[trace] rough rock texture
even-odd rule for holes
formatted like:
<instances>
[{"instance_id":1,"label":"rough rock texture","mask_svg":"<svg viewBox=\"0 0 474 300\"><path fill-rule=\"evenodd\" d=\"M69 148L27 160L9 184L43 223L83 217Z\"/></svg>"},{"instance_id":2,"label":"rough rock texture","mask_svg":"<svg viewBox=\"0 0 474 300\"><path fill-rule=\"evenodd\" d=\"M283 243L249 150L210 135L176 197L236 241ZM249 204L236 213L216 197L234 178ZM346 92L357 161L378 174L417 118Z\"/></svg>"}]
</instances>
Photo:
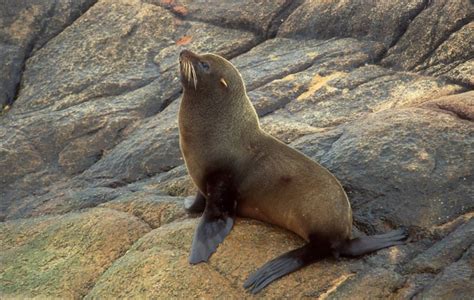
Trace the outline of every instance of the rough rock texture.
<instances>
[{"instance_id":1,"label":"rough rock texture","mask_svg":"<svg viewBox=\"0 0 474 300\"><path fill-rule=\"evenodd\" d=\"M447 77L457 81L469 84L472 89L472 60L474 52L471 46L474 40L474 34L472 24L474 20L474 4L469 0L454 0L450 1L438 0L426 1L425 9L410 23L405 32L394 46L388 50L386 57L382 61L383 65L418 71L430 66L426 73L434 73L436 69L439 74L446 73Z\"/></svg>"},{"instance_id":2,"label":"rough rock texture","mask_svg":"<svg viewBox=\"0 0 474 300\"><path fill-rule=\"evenodd\" d=\"M187 255L197 220L183 213L182 199L197 192L184 167L178 144L177 114L181 100L176 56L183 48L220 53L231 60L241 72L265 130L324 165L339 178L349 196L354 212L354 235L372 234L403 226L409 228L411 242L358 259L326 259L273 283L260 295L269 298L473 298L474 136L473 45L474 39L473 4L470 0L328 1L224 1L146 0L21 1L3 0L0 17L0 296L8 298L42 297L65 298L141 297L146 298L251 298L241 287L248 274L273 257L303 244L293 233L256 221L239 219L230 235L207 264L188 266Z\"/></svg>"},{"instance_id":3,"label":"rough rock texture","mask_svg":"<svg viewBox=\"0 0 474 300\"><path fill-rule=\"evenodd\" d=\"M0 293L5 296L21 295L23 297L62 297L75 298L85 295L100 275L141 236L150 231L150 227L135 217L108 209L97 208L86 212L73 213L57 217L42 217L34 219L22 219L0 224L0 231L2 243L2 263L0 269L2 283Z\"/></svg>"},{"instance_id":4,"label":"rough rock texture","mask_svg":"<svg viewBox=\"0 0 474 300\"><path fill-rule=\"evenodd\" d=\"M419 12L424 9L427 1L422 0L378 1L366 1L360 0L350 1L346 0L340 1L315 1L307 0L293 12L280 28L278 35L295 37L325 39L333 37L354 37L379 41L383 43L387 46L393 45L408 25Z\"/></svg>"},{"instance_id":5,"label":"rough rock texture","mask_svg":"<svg viewBox=\"0 0 474 300\"><path fill-rule=\"evenodd\" d=\"M0 13L0 70L1 74L0 81L0 107L13 102L18 84L22 75L22 70L25 60L31 56L46 43L54 37L91 7L97 0L62 1L56 0L35 1L29 0L20 0L18 1L2 1L1 5L2 9Z\"/></svg>"}]
</instances>

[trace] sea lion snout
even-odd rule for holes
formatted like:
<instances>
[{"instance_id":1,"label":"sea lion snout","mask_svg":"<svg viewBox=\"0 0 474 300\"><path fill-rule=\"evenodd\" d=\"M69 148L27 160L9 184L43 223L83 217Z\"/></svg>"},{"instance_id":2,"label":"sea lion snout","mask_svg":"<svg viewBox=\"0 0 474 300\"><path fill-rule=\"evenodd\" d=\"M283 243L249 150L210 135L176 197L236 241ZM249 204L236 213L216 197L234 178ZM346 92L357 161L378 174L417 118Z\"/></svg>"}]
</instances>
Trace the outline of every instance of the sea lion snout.
<instances>
[{"instance_id":1,"label":"sea lion snout","mask_svg":"<svg viewBox=\"0 0 474 300\"><path fill-rule=\"evenodd\" d=\"M180 61L184 60L185 59L197 58L197 55L190 51L185 49L180 52L179 57Z\"/></svg>"},{"instance_id":2,"label":"sea lion snout","mask_svg":"<svg viewBox=\"0 0 474 300\"><path fill-rule=\"evenodd\" d=\"M189 85L193 82L194 89L196 89L197 85L197 77L196 70L194 66L194 63L198 60L198 56L192 52L188 50L184 50L180 52L179 59L181 77L181 81L183 84L183 86Z\"/></svg>"}]
</instances>

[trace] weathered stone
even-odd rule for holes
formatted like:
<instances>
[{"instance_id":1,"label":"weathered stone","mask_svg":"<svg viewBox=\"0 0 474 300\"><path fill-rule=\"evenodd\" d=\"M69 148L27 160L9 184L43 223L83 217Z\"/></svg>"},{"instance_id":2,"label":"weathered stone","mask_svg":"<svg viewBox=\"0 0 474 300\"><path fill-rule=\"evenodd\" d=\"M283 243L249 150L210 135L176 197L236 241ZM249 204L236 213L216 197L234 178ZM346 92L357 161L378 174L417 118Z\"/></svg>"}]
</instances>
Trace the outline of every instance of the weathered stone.
<instances>
[{"instance_id":1,"label":"weathered stone","mask_svg":"<svg viewBox=\"0 0 474 300\"><path fill-rule=\"evenodd\" d=\"M312 77L305 92L301 94L293 101L286 105L284 109L277 111L274 115L279 115L317 127L330 127L335 126L364 117L371 113L392 108L411 106L435 98L465 90L460 86L446 83L442 80L408 73L395 72L373 65L368 65L349 72L334 71L326 75L321 75L313 68L307 71Z\"/></svg>"},{"instance_id":2,"label":"weathered stone","mask_svg":"<svg viewBox=\"0 0 474 300\"><path fill-rule=\"evenodd\" d=\"M474 86L474 49L472 46L474 43L474 22L470 22L457 31L451 34L432 54L432 55L421 64L414 69L417 71L421 71L425 74L436 76L441 76L449 78L453 81L462 83L470 86Z\"/></svg>"},{"instance_id":3,"label":"weathered stone","mask_svg":"<svg viewBox=\"0 0 474 300\"><path fill-rule=\"evenodd\" d=\"M40 48L48 41L70 24L98 0L63 1L47 0L41 2L28 0L7 0L2 2L2 9L0 12L0 112L4 105L13 103L17 86L20 81L21 72L24 64L24 60L30 56L33 52Z\"/></svg>"},{"instance_id":4,"label":"weathered stone","mask_svg":"<svg viewBox=\"0 0 474 300\"><path fill-rule=\"evenodd\" d=\"M82 177L89 177L110 178L110 181L132 182L158 173L167 171L183 163L178 143L177 116L178 107L180 102L176 101L169 106L161 113L156 117L150 118L143 122L141 126L134 130L133 134L119 144L102 159L80 176Z\"/></svg>"},{"instance_id":5,"label":"weathered stone","mask_svg":"<svg viewBox=\"0 0 474 300\"><path fill-rule=\"evenodd\" d=\"M411 261L407 267L412 273L439 273L444 267L453 263L474 243L474 219L471 219L464 224L458 227L457 229L442 240L435 244L427 250L420 254Z\"/></svg>"},{"instance_id":6,"label":"weathered stone","mask_svg":"<svg viewBox=\"0 0 474 300\"><path fill-rule=\"evenodd\" d=\"M268 133L282 141L286 143L289 143L299 138L310 134L324 132L326 129L317 128L309 125L305 123L301 122L278 115L272 114L262 119L261 123L261 127Z\"/></svg>"},{"instance_id":7,"label":"weathered stone","mask_svg":"<svg viewBox=\"0 0 474 300\"><path fill-rule=\"evenodd\" d=\"M469 92L443 97L423 103L422 107L424 107L439 111L445 113L449 113L456 117L470 121L474 121L474 90Z\"/></svg>"},{"instance_id":8,"label":"weathered stone","mask_svg":"<svg viewBox=\"0 0 474 300\"><path fill-rule=\"evenodd\" d=\"M363 42L354 39L326 40L295 40L284 38L275 38L265 42L232 60L234 64L240 72L246 84L247 89L251 90L277 79L281 79L290 74L299 72L308 68L314 64L325 69L331 69L355 67L374 60L383 50L381 44L369 41Z\"/></svg>"},{"instance_id":9,"label":"weathered stone","mask_svg":"<svg viewBox=\"0 0 474 300\"><path fill-rule=\"evenodd\" d=\"M472 283L474 276L474 246L471 246L461 257L460 259L447 267L418 295L415 297L422 299L433 299L437 298L448 299L470 299L474 294L474 287Z\"/></svg>"},{"instance_id":10,"label":"weathered stone","mask_svg":"<svg viewBox=\"0 0 474 300\"><path fill-rule=\"evenodd\" d=\"M164 195L177 196L181 196L196 195L197 189L192 180L188 174L185 165L183 164L167 172L160 173L160 174L150 178L133 183L129 184L127 188L133 191L140 191L156 193L163 193Z\"/></svg>"},{"instance_id":11,"label":"weathered stone","mask_svg":"<svg viewBox=\"0 0 474 300\"><path fill-rule=\"evenodd\" d=\"M0 292L3 297L16 297L20 298L41 297L76 298L84 296L93 285L97 278L139 238L151 229L137 218L110 209L98 208L86 212L69 214L58 217L39 218L18 220L0 223L0 233L2 244L0 271Z\"/></svg>"},{"instance_id":12,"label":"weathered stone","mask_svg":"<svg viewBox=\"0 0 474 300\"><path fill-rule=\"evenodd\" d=\"M365 1L357 0L355 1L306 1L293 12L280 28L277 36L292 37L298 37L324 39L335 37L353 37L379 41L383 43L387 47L392 45L404 31L410 22L426 5L426 1L420 0L385 1Z\"/></svg>"},{"instance_id":13,"label":"weathered stone","mask_svg":"<svg viewBox=\"0 0 474 300\"><path fill-rule=\"evenodd\" d=\"M236 1L222 1L216 0L206 1L204 6L200 1L184 0L171 1L163 0L146 0L146 2L158 4L168 9L175 14L185 19L197 20L230 28L246 29L264 37L274 34L279 25L291 10L295 8L301 1L275 0L263 0L257 1L247 0L235 2Z\"/></svg>"},{"instance_id":14,"label":"weathered stone","mask_svg":"<svg viewBox=\"0 0 474 300\"><path fill-rule=\"evenodd\" d=\"M436 1L429 1L425 9L411 22L406 31L400 38L394 46L388 50L386 57L382 61L383 65L388 66L399 67L408 70L414 69L417 65L421 64L433 54L438 47L442 44L454 33L473 20L474 16L474 6L470 0L454 0L448 1L440 0ZM443 63L454 63L459 57L458 50L444 53ZM469 49L472 54L472 32L470 38L460 42L466 45L461 48Z\"/></svg>"},{"instance_id":15,"label":"weathered stone","mask_svg":"<svg viewBox=\"0 0 474 300\"><path fill-rule=\"evenodd\" d=\"M23 87L17 100L18 108L22 111L37 110L53 105L56 110L61 109L100 97L120 95L135 90L161 78L167 83L165 79L163 66L153 60L163 49L174 45L182 36L189 35L199 41L200 36L196 30L219 31L218 27L205 24L185 23L176 23L172 14L160 7L135 1L110 1L104 0L99 2L85 14L28 60L23 82ZM242 38L241 42L252 39L253 35L239 31L232 38ZM208 49L223 51L226 46L215 47L216 43L207 46ZM175 49L172 48L175 67L177 62ZM83 72L87 72L87 76L77 76ZM51 64L52 59L60 63ZM117 22L121 22L121 26L116 26Z\"/></svg>"},{"instance_id":16,"label":"weathered stone","mask_svg":"<svg viewBox=\"0 0 474 300\"><path fill-rule=\"evenodd\" d=\"M20 71L22 66L23 60L24 55L22 50L19 46L3 44L0 44L0 103L0 114L5 106L11 104L15 95L16 87L20 79Z\"/></svg>"},{"instance_id":17,"label":"weathered stone","mask_svg":"<svg viewBox=\"0 0 474 300\"><path fill-rule=\"evenodd\" d=\"M270 74L273 72L279 72L274 76L278 78L268 83L249 92L249 97L252 101L260 117L268 114L283 107L306 91L315 90L311 86L314 76L322 76L337 72L347 72L372 61L382 49L378 43L356 43L351 39L335 40L323 43L314 40L314 45L310 49L311 44L306 44L286 39L275 39L275 41L269 44L279 48L283 43L282 54L278 55L273 47L271 54L266 57L261 58L257 63L256 58L262 54L252 55L253 63L259 65L257 68L252 68L250 76L243 70L243 78L250 77L250 82L260 81L252 74ZM294 58L304 59L305 55L312 59L302 61L302 66L295 70L288 71L287 63L290 61L294 62ZM286 47L286 43L297 44L302 48L290 53L283 51ZM245 69L249 63L245 63L245 54L236 59L238 69ZM255 52L260 53L268 51L269 47L263 45L262 49L256 47ZM269 81L265 77L259 80ZM282 78L282 75L290 73L290 74ZM264 69L260 70L260 64Z\"/></svg>"},{"instance_id":18,"label":"weathered stone","mask_svg":"<svg viewBox=\"0 0 474 300\"><path fill-rule=\"evenodd\" d=\"M395 290L403 284L403 280L401 275L393 271L388 270L384 268L372 268L369 272L358 275L352 274L341 278L342 283L337 286L337 289L328 295L328 299L346 299L351 298L355 295L363 295L363 298L380 299L389 298Z\"/></svg>"},{"instance_id":19,"label":"weathered stone","mask_svg":"<svg viewBox=\"0 0 474 300\"><path fill-rule=\"evenodd\" d=\"M65 183L61 182L52 186L45 194L33 195L22 198L22 201L17 202L13 205L9 206L4 217L7 219L12 219L45 215L48 214L64 214L76 210L93 207L105 202L113 200L123 194L123 190L106 187L75 187L73 182Z\"/></svg>"},{"instance_id":20,"label":"weathered stone","mask_svg":"<svg viewBox=\"0 0 474 300\"><path fill-rule=\"evenodd\" d=\"M152 228L157 228L163 225L184 217L186 214L183 207L182 198L163 196L159 196L148 192L135 192L137 193L128 194L119 198L100 205L100 207L104 207L132 214L145 222Z\"/></svg>"}]
</instances>

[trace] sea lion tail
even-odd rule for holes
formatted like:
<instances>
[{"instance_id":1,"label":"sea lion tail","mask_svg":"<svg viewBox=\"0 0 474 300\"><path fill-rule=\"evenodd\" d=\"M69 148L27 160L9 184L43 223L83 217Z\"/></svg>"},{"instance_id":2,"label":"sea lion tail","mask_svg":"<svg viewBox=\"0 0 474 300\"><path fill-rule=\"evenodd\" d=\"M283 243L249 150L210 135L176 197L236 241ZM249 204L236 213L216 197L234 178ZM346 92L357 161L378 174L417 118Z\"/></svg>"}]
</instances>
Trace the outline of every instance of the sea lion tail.
<instances>
[{"instance_id":1,"label":"sea lion tail","mask_svg":"<svg viewBox=\"0 0 474 300\"><path fill-rule=\"evenodd\" d=\"M381 249L389 247L396 245L404 244L407 237L408 236L406 230L402 229L394 230L387 233L378 235L361 237L349 240L344 243L338 248L336 252L340 255L350 257L355 257L370 253L375 251Z\"/></svg>"},{"instance_id":2,"label":"sea lion tail","mask_svg":"<svg viewBox=\"0 0 474 300\"><path fill-rule=\"evenodd\" d=\"M332 252L330 245L324 241L319 241L311 240L309 243L301 247L286 253L268 262L248 277L243 286L244 288L249 290L252 294L256 294L272 282L286 275L304 267L318 260L330 255Z\"/></svg>"}]
</instances>

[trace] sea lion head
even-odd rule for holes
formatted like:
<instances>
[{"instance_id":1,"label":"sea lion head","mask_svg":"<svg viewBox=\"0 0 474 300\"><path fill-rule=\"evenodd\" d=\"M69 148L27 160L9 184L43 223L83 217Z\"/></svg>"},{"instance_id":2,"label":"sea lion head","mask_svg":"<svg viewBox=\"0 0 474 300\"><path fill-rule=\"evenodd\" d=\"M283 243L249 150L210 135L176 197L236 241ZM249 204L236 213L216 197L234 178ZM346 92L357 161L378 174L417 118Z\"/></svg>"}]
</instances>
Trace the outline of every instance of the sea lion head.
<instances>
[{"instance_id":1,"label":"sea lion head","mask_svg":"<svg viewBox=\"0 0 474 300\"><path fill-rule=\"evenodd\" d=\"M243 81L237 69L226 59L216 54L205 54L199 55L187 50L183 50L180 54L179 58L181 78L182 84L185 90L197 94L217 94L223 96L232 93L245 93L245 89Z\"/></svg>"}]
</instances>

